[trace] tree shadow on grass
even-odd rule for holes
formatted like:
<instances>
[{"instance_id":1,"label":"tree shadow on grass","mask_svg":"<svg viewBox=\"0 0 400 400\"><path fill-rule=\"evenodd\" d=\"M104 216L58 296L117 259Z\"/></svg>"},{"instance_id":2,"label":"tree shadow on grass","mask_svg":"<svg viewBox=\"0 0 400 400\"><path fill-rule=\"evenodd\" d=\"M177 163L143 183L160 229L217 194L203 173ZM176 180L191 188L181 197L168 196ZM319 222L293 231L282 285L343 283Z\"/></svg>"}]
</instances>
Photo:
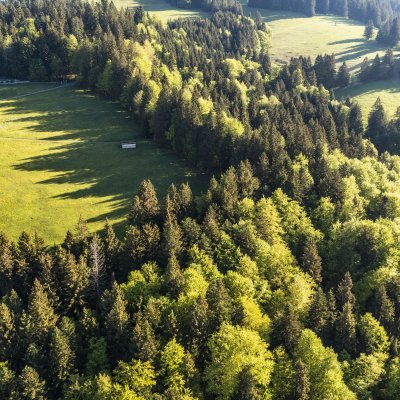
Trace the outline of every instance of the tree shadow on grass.
<instances>
[{"instance_id":1,"label":"tree shadow on grass","mask_svg":"<svg viewBox=\"0 0 400 400\"><path fill-rule=\"evenodd\" d=\"M37 141L46 142L50 145L46 153L24 159L14 166L16 170L50 172L49 178L37 183L45 185L74 185L74 189L54 197L61 199L95 198L95 203L102 204L107 203L110 211L92 218L88 222L96 222L107 219L113 220L121 218L126 215L129 204L142 179L151 179L157 189L160 196L164 196L170 183L189 182L194 192L198 193L204 186L207 179L204 175L197 174L185 163L177 158L169 151L158 147L151 141L140 137L138 129L126 113L119 111L117 105L107 103L87 93L71 89L60 90L19 99L7 103L7 109L4 113L12 114L15 121L29 127L15 140ZM136 150L121 150L119 141L136 138L138 145Z\"/></svg>"},{"instance_id":2,"label":"tree shadow on grass","mask_svg":"<svg viewBox=\"0 0 400 400\"><path fill-rule=\"evenodd\" d=\"M373 95L375 92L377 97L379 92L385 91L392 94L400 93L400 85L399 81L395 79L389 80L383 80L374 82L364 83L354 85L347 88L341 89L336 91L336 98L340 99L344 99L348 97L357 97L363 95Z\"/></svg>"},{"instance_id":3,"label":"tree shadow on grass","mask_svg":"<svg viewBox=\"0 0 400 400\"><path fill-rule=\"evenodd\" d=\"M365 43L357 44L348 48L349 49L336 53L336 58L338 62L345 62L354 59L364 57L372 53L379 52L383 51L383 49L378 47L373 47L369 44L366 41Z\"/></svg>"},{"instance_id":4,"label":"tree shadow on grass","mask_svg":"<svg viewBox=\"0 0 400 400\"><path fill-rule=\"evenodd\" d=\"M133 0L126 5L130 8L136 8L140 6L144 8L145 12L156 13L162 13L166 12L170 14L170 19L177 18L199 18L203 17L205 18L209 16L209 13L200 9L194 8L182 8L175 6L168 2L164 0Z\"/></svg>"},{"instance_id":5,"label":"tree shadow on grass","mask_svg":"<svg viewBox=\"0 0 400 400\"><path fill-rule=\"evenodd\" d=\"M335 41L328 43L328 45L337 45L341 44L356 43L365 43L365 39L359 38L349 38L351 39L347 39Z\"/></svg>"}]
</instances>

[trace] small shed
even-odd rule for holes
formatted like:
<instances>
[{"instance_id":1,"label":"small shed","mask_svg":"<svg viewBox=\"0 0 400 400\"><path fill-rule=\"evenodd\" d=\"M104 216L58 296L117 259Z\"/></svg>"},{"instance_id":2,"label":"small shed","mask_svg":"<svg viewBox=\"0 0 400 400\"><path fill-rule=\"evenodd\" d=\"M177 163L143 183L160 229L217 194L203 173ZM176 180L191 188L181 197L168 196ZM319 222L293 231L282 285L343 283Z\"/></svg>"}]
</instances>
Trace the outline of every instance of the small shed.
<instances>
[{"instance_id":1,"label":"small shed","mask_svg":"<svg viewBox=\"0 0 400 400\"><path fill-rule=\"evenodd\" d=\"M137 145L135 141L127 141L125 142L121 142L121 148L124 149L135 149Z\"/></svg>"}]
</instances>

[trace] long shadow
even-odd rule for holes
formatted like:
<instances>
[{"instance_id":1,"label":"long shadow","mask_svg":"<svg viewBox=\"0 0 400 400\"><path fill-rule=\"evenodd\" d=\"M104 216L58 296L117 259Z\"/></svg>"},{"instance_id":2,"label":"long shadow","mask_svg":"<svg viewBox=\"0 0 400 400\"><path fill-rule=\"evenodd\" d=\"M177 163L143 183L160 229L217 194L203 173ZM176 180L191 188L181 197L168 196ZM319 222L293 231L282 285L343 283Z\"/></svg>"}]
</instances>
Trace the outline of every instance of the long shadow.
<instances>
[{"instance_id":1,"label":"long shadow","mask_svg":"<svg viewBox=\"0 0 400 400\"><path fill-rule=\"evenodd\" d=\"M331 42L327 44L330 45L335 45L351 43L361 43L365 42L365 39L359 38L349 38L351 39L347 39Z\"/></svg>"},{"instance_id":2,"label":"long shadow","mask_svg":"<svg viewBox=\"0 0 400 400\"><path fill-rule=\"evenodd\" d=\"M0 102L0 107L7 105L4 113L13 115L15 121L27 124L26 135L22 135L15 139L49 142L49 149L46 154L20 160L18 164L14 165L15 169L25 171L48 171L53 176L38 183L52 185L73 184L77 188L56 197L63 199L78 199L88 197L97 198L99 203L108 202L111 211L90 220L90 222L108 219L117 219L125 215L131 199L143 179L151 179L159 192L160 196L164 195L170 183L189 182L195 192L199 193L208 178L203 175L197 174L185 163L166 150L158 147L152 141L142 138L137 127L131 119L114 104L109 104L87 93L72 89L63 89L37 96L18 99L10 103ZM120 150L120 140L136 139L139 146L134 150ZM18 114L22 117L15 119Z\"/></svg>"},{"instance_id":3,"label":"long shadow","mask_svg":"<svg viewBox=\"0 0 400 400\"><path fill-rule=\"evenodd\" d=\"M210 14L200 9L192 8L179 8L164 0L133 0L126 5L131 8L142 6L146 12L155 13L171 12L171 19L173 19L173 11L175 11L177 17L182 18L207 17Z\"/></svg>"},{"instance_id":4,"label":"long shadow","mask_svg":"<svg viewBox=\"0 0 400 400\"><path fill-rule=\"evenodd\" d=\"M381 92L383 90L394 94L400 92L400 85L398 82L391 80L383 80L379 81L363 84L359 84L351 86L347 88L341 89L336 92L336 98L343 99L349 96L352 97L356 97L362 95L377 93ZM397 83L397 86L392 86Z\"/></svg>"},{"instance_id":5,"label":"long shadow","mask_svg":"<svg viewBox=\"0 0 400 400\"><path fill-rule=\"evenodd\" d=\"M371 46L366 43L362 43L362 44L355 45L344 51L336 53L336 58L338 62L343 62L351 60L357 58L364 57L369 54L376 52L380 52L383 50L379 48L373 49Z\"/></svg>"}]
</instances>

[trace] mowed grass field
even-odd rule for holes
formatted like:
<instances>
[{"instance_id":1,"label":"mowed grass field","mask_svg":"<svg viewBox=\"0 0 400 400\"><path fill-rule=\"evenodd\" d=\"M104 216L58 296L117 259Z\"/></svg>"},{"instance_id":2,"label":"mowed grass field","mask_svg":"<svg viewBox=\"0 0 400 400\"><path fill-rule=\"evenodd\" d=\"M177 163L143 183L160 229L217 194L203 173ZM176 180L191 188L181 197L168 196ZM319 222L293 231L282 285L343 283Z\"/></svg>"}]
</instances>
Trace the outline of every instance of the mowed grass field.
<instances>
[{"instance_id":1,"label":"mowed grass field","mask_svg":"<svg viewBox=\"0 0 400 400\"><path fill-rule=\"evenodd\" d=\"M118 110L118 106L102 100L88 93L70 86L13 99L11 97L54 88L54 84L21 84L10 86L0 86L0 229L13 239L17 238L23 229L31 233L36 232L49 243L60 242L63 238L66 230L74 227L80 215L89 222L89 227L94 231L100 229L107 218L121 231L130 202L142 179L151 179L162 197L170 183L189 182L194 190L200 191L208 178L196 174L185 163L180 161L171 153L158 147L151 141L141 138L138 129L126 114ZM138 147L134 150L120 150L120 140L137 139Z\"/></svg>"},{"instance_id":2,"label":"mowed grass field","mask_svg":"<svg viewBox=\"0 0 400 400\"><path fill-rule=\"evenodd\" d=\"M396 112L397 108L400 107L400 79L393 79L391 80L387 80L356 85L336 91L336 99L344 99L347 97L351 97L358 101L362 109L364 122L367 123L368 115L375 102L379 96L385 108L385 110L389 118L392 118Z\"/></svg>"},{"instance_id":3,"label":"mowed grass field","mask_svg":"<svg viewBox=\"0 0 400 400\"><path fill-rule=\"evenodd\" d=\"M167 2L163 0L114 0L114 2L117 6L124 7L134 7L143 6L146 11L156 16L165 22L172 19L181 18L207 17L209 14L200 10L186 9L182 9L174 6Z\"/></svg>"},{"instance_id":4,"label":"mowed grass field","mask_svg":"<svg viewBox=\"0 0 400 400\"><path fill-rule=\"evenodd\" d=\"M330 15L318 15L310 18L298 13L252 8L247 7L244 0L241 0L245 13L255 15L257 11L264 17L272 31L272 40L270 53L273 60L279 63L285 63L292 57L297 57L301 55L310 56L313 61L318 54L335 54L338 63L346 62L352 71L356 70L365 57L372 59L378 53L383 55L386 49L373 40L366 41L363 37L364 25L356 21Z\"/></svg>"}]
</instances>

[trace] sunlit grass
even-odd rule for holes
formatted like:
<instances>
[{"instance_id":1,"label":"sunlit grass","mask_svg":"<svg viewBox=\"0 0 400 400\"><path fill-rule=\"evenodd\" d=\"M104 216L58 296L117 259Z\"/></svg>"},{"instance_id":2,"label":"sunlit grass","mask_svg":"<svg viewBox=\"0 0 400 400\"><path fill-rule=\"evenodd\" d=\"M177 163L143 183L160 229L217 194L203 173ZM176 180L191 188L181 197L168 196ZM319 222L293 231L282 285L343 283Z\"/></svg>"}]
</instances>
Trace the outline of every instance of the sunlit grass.
<instances>
[{"instance_id":1,"label":"sunlit grass","mask_svg":"<svg viewBox=\"0 0 400 400\"><path fill-rule=\"evenodd\" d=\"M400 79L393 79L384 81L374 82L358 85L337 91L336 96L338 99L342 98L351 97L356 99L362 108L364 120L366 122L370 111L378 97L380 97L389 118L393 117L398 107L400 107Z\"/></svg>"},{"instance_id":2,"label":"sunlit grass","mask_svg":"<svg viewBox=\"0 0 400 400\"><path fill-rule=\"evenodd\" d=\"M131 7L135 8L141 5L143 6L145 10L156 16L165 22L172 19L180 18L207 17L209 14L200 10L186 9L182 9L174 6L167 2L163 0L115 0L114 3L119 6L124 7Z\"/></svg>"},{"instance_id":3,"label":"sunlit grass","mask_svg":"<svg viewBox=\"0 0 400 400\"><path fill-rule=\"evenodd\" d=\"M151 141L140 138L138 129L129 117L115 105L99 99L91 94L71 88L64 88L14 100L4 100L17 95L50 88L51 84L26 84L0 87L0 230L15 239L23 229L31 233L35 231L48 242L62 240L66 230L74 226L80 215L87 219L92 230L101 228L106 218L119 227L125 216L131 199L141 181L146 178L150 178L163 196L169 184L188 181L199 190L206 178L196 174L184 163L178 160L170 152L160 149ZM137 150L120 150L119 142L125 139L138 139Z\"/></svg>"}]
</instances>

